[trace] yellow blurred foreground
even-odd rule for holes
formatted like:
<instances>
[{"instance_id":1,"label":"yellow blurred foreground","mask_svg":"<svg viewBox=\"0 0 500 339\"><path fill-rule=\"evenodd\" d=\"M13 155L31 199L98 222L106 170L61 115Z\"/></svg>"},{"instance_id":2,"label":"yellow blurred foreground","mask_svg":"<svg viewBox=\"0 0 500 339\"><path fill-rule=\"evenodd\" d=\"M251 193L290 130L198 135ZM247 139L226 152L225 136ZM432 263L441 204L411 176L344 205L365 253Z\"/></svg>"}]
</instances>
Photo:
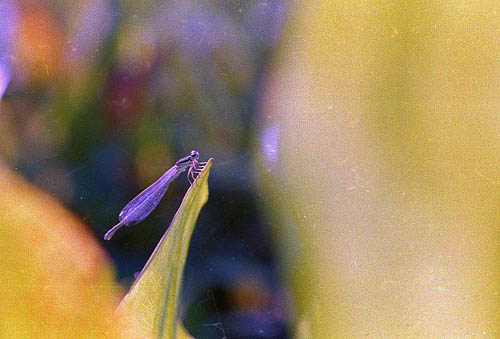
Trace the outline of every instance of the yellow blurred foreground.
<instances>
[{"instance_id":1,"label":"yellow blurred foreground","mask_svg":"<svg viewBox=\"0 0 500 339\"><path fill-rule=\"evenodd\" d=\"M116 285L107 257L84 224L47 194L35 188L0 164L0 334L0 338L106 338L106 331L122 290Z\"/></svg>"},{"instance_id":2,"label":"yellow blurred foreground","mask_svg":"<svg viewBox=\"0 0 500 339\"><path fill-rule=\"evenodd\" d=\"M263 104L263 134L276 133L264 147L262 163L278 226L276 232L288 280L292 287L297 319L297 338L431 338L500 337L500 3L493 1L426 1L304 1L295 7L281 51L275 56L274 73L269 80Z\"/></svg>"}]
</instances>

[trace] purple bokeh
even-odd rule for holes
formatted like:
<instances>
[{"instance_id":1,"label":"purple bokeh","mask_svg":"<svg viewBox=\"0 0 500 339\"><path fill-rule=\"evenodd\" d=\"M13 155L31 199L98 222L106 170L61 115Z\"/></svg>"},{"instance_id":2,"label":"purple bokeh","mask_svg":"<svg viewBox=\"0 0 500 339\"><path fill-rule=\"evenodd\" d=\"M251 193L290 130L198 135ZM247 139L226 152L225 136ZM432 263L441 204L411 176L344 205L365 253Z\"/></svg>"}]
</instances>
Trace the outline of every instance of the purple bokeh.
<instances>
[{"instance_id":1,"label":"purple bokeh","mask_svg":"<svg viewBox=\"0 0 500 339\"><path fill-rule=\"evenodd\" d=\"M186 2L182 2L172 6L166 5L160 10L156 21L157 25L157 31L162 38L170 45L175 45L183 51L185 55L196 56L202 58L209 56L215 50L226 44L230 46L236 44L240 35L235 29L235 23L231 21L228 17L218 13L211 8L197 4Z\"/></svg>"},{"instance_id":2,"label":"purple bokeh","mask_svg":"<svg viewBox=\"0 0 500 339\"><path fill-rule=\"evenodd\" d=\"M116 10L113 9L110 0L91 0L80 8L80 18L71 31L69 35L69 39L66 54L67 61L76 65L74 66L83 66L91 62L93 58L100 54L99 50L104 40L108 37L112 27L115 23L117 15Z\"/></svg>"},{"instance_id":3,"label":"purple bokeh","mask_svg":"<svg viewBox=\"0 0 500 339\"><path fill-rule=\"evenodd\" d=\"M15 38L17 23L17 10L12 1L8 0L2 0L0 3L0 100L5 92L5 91L11 78L11 65L13 57L12 55L13 43Z\"/></svg>"},{"instance_id":4,"label":"purple bokeh","mask_svg":"<svg viewBox=\"0 0 500 339\"><path fill-rule=\"evenodd\" d=\"M256 43L266 48L272 48L276 46L280 37L284 19L285 21L286 7L285 2L281 0L271 0L267 1L261 1L253 3L247 12L245 18L244 23L247 28L248 33Z\"/></svg>"},{"instance_id":5,"label":"purple bokeh","mask_svg":"<svg viewBox=\"0 0 500 339\"><path fill-rule=\"evenodd\" d=\"M279 125L276 123L270 124L265 127L261 135L261 151L264 162L272 170L276 169L278 158L278 152L279 130Z\"/></svg>"}]
</instances>

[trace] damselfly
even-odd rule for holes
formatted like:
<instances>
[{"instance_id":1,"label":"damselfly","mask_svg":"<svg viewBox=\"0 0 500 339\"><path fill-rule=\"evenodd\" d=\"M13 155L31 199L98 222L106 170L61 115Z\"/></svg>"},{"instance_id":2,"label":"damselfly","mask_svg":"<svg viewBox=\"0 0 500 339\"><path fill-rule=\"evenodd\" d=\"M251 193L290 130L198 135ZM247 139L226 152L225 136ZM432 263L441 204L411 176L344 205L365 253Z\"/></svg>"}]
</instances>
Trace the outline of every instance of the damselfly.
<instances>
[{"instance_id":1,"label":"damselfly","mask_svg":"<svg viewBox=\"0 0 500 339\"><path fill-rule=\"evenodd\" d=\"M165 172L159 179L144 190L127 204L121 211L119 215L119 223L110 229L104 236L105 241L111 239L115 232L123 226L132 226L144 220L156 207L167 190L170 183L182 173L187 170L188 181L192 184L196 178L196 175L199 174L206 164L206 162L199 162L199 153L193 150L189 155L177 161L175 165Z\"/></svg>"}]
</instances>

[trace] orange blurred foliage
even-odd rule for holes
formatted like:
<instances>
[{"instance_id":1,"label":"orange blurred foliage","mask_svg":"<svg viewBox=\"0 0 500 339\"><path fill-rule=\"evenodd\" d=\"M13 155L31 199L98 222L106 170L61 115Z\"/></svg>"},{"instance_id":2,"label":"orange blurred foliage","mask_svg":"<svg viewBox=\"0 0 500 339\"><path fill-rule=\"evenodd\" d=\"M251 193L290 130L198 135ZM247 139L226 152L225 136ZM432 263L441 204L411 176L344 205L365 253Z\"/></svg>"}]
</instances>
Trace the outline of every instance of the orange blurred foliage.
<instances>
[{"instance_id":1,"label":"orange blurred foliage","mask_svg":"<svg viewBox=\"0 0 500 339\"><path fill-rule=\"evenodd\" d=\"M25 73L27 79L37 82L42 82L52 78L57 74L57 69L62 55L66 37L60 28L54 17L49 14L48 9L44 7L41 3L34 2L20 6L19 17L19 26L18 37L15 47L15 55L20 67Z\"/></svg>"}]
</instances>

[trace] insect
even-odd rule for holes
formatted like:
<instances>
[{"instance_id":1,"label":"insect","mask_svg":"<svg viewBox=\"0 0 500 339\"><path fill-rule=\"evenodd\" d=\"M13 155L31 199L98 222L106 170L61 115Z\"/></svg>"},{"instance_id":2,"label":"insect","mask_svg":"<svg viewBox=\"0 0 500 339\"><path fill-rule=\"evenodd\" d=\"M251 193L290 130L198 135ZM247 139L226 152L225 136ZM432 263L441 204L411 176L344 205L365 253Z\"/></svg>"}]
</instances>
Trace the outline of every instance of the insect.
<instances>
[{"instance_id":1,"label":"insect","mask_svg":"<svg viewBox=\"0 0 500 339\"><path fill-rule=\"evenodd\" d=\"M179 160L156 181L145 189L127 204L121 211L119 215L119 223L106 232L104 236L104 240L110 240L117 230L124 226L132 226L144 220L156 207L167 190L170 183L178 177L182 173L187 170L188 181L192 184L196 178L196 175L200 173L206 164L206 162L199 162L199 152L193 150L189 155Z\"/></svg>"}]
</instances>

